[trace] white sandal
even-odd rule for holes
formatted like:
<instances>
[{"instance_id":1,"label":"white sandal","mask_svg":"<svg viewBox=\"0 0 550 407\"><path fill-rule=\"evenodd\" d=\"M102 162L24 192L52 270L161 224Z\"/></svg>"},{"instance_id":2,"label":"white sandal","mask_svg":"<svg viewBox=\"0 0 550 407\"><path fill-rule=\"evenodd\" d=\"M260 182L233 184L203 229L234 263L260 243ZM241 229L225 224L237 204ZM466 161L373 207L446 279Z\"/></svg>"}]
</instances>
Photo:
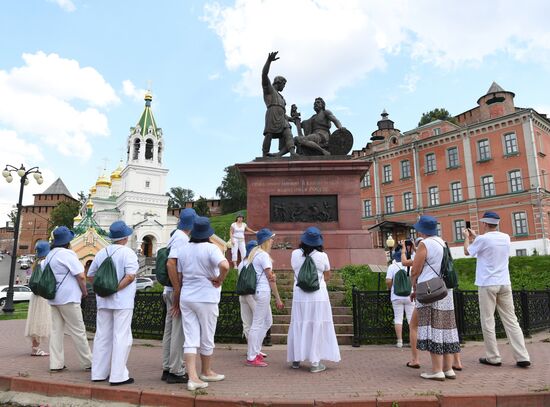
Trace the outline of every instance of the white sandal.
<instances>
[{"instance_id":1,"label":"white sandal","mask_svg":"<svg viewBox=\"0 0 550 407\"><path fill-rule=\"evenodd\" d=\"M44 351L38 347L34 348L33 346L31 356L49 356L49 353L48 353Z\"/></svg>"}]
</instances>

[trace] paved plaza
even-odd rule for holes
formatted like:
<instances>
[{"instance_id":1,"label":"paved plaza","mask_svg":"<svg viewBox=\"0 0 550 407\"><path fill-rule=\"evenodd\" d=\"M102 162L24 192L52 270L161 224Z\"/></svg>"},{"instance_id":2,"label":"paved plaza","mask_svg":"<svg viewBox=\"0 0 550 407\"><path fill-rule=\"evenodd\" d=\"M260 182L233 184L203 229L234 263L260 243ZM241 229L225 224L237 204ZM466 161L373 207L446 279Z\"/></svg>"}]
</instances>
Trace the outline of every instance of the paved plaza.
<instances>
[{"instance_id":1,"label":"paved plaza","mask_svg":"<svg viewBox=\"0 0 550 407\"><path fill-rule=\"evenodd\" d=\"M511 348L503 340L500 346L504 364L499 368L480 365L477 360L483 353L482 342L467 342L463 348L462 356L464 370L457 373L457 379L438 382L423 380L418 376L424 369L417 370L405 367L409 356L410 348L398 349L389 345L363 346L357 348L341 346L342 361L338 364L328 363L327 371L312 375L307 368L291 370L286 362L286 345L281 345L265 348L270 364L268 368L254 368L245 366L245 345L219 344L214 353L214 370L226 375L226 381L213 383L204 391L193 394L178 384L169 385L161 381L161 348L159 340L135 340L129 360L130 375L136 379L135 384L117 388L90 382L90 373L79 368L71 339L66 337L66 364L68 368L65 372L52 374L48 370L48 357L29 357L30 346L23 337L25 320L0 321L0 385L7 391L11 380L11 390L105 399L147 405L248 405L301 405L377 405L398 400L400 407L408 405L438 405L448 397L461 396L447 400L464 400L471 396L481 404L445 404L450 405L487 406L496 405L497 396L530 394L540 404L516 404L521 405L550 405L550 333L539 333L526 341L534 365L528 369L517 369L511 355ZM429 355L422 353L422 366L428 369ZM223 404L221 400L229 400L230 404ZM410 404L415 400L421 404Z\"/></svg>"}]
</instances>

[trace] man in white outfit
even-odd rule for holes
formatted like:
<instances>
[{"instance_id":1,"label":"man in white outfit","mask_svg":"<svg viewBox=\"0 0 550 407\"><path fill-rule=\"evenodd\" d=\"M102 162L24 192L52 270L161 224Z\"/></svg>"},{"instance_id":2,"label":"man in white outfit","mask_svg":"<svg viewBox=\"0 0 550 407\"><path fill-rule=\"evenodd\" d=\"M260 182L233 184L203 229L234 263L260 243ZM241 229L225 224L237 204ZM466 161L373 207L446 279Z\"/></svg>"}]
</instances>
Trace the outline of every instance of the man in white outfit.
<instances>
[{"instance_id":1,"label":"man in white outfit","mask_svg":"<svg viewBox=\"0 0 550 407\"><path fill-rule=\"evenodd\" d=\"M500 220L499 215L494 212L486 212L480 220L483 234L478 236L470 229L464 229L464 254L477 257L476 270L476 279L475 283L478 287L479 305L481 317L481 323L486 353L486 357L478 359L480 363L492 366L501 366L501 357L497 345L494 314L496 308L503 324L518 367L526 368L531 365L529 355L526 348L523 333L517 319L515 312L508 265L510 249L510 236L497 230ZM471 244L470 239L474 239Z\"/></svg>"},{"instance_id":2,"label":"man in white outfit","mask_svg":"<svg viewBox=\"0 0 550 407\"><path fill-rule=\"evenodd\" d=\"M177 271L177 262L178 252L183 247L189 243L189 236L193 227L194 222L197 216L195 210L191 208L186 208L180 214L180 219L176 230L168 241L167 246L170 250L167 263L167 268L172 286L164 286L163 299L166 305L166 312L165 327L163 337L163 370L161 379L170 384L188 382L188 376L185 371L183 353L184 336L183 332L181 314L179 303L181 290L181 276Z\"/></svg>"},{"instance_id":3,"label":"man in white outfit","mask_svg":"<svg viewBox=\"0 0 550 407\"><path fill-rule=\"evenodd\" d=\"M64 333L67 332L73 340L81 367L87 370L91 368L92 357L86 335L80 303L82 298L87 296L84 268L74 251L70 249L70 241L74 238L74 233L64 226L60 226L53 231L53 247L44 260L44 270L49 263L56 280L56 294L54 299L49 301L51 308L51 319L52 325L49 344L50 352L50 372L59 372L65 370L64 359Z\"/></svg>"},{"instance_id":4,"label":"man in white outfit","mask_svg":"<svg viewBox=\"0 0 550 407\"><path fill-rule=\"evenodd\" d=\"M133 341L131 327L136 289L135 277L139 267L137 256L134 251L125 246L134 231L122 221L116 221L110 227L109 237L113 243L99 251L92 262L87 275L92 281L102 263L110 256L116 268L116 272L119 283L117 292L106 297L96 296L97 307L96 330L93 348L92 370L91 381L98 382L109 380L111 386L130 384L134 382L133 378L129 377L127 362Z\"/></svg>"}]
</instances>

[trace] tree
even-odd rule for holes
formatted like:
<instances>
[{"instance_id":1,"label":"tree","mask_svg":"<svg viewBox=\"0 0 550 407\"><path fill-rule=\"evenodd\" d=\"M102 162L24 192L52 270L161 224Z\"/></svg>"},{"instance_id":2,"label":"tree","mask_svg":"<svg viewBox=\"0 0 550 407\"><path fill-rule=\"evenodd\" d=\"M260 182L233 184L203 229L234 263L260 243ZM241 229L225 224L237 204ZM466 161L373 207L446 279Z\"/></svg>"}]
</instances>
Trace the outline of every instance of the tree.
<instances>
[{"instance_id":1,"label":"tree","mask_svg":"<svg viewBox=\"0 0 550 407\"><path fill-rule=\"evenodd\" d=\"M436 120L444 120L452 122L452 123L457 124L457 120L452 116L450 114L446 109L442 108L437 108L423 114L418 124L419 127L429 123Z\"/></svg>"},{"instance_id":2,"label":"tree","mask_svg":"<svg viewBox=\"0 0 550 407\"><path fill-rule=\"evenodd\" d=\"M196 201L195 202L193 207L198 215L201 216L205 216L210 217L210 210L208 206L207 199L201 196L200 196L198 200Z\"/></svg>"},{"instance_id":3,"label":"tree","mask_svg":"<svg viewBox=\"0 0 550 407\"><path fill-rule=\"evenodd\" d=\"M175 208L185 208L185 203L188 202L193 201L195 195L192 190L180 187L172 187L166 194L169 198L168 207L172 209Z\"/></svg>"},{"instance_id":4,"label":"tree","mask_svg":"<svg viewBox=\"0 0 550 407\"><path fill-rule=\"evenodd\" d=\"M79 213L80 205L79 201L64 201L58 203L51 213L50 218L50 224L48 230L48 235L57 226L66 226L71 229L72 229L74 221L74 217Z\"/></svg>"},{"instance_id":5,"label":"tree","mask_svg":"<svg viewBox=\"0 0 550 407\"><path fill-rule=\"evenodd\" d=\"M234 212L246 208L247 200L247 191L246 180L235 165L224 168L225 175L220 186L217 188L216 193L221 199L222 212L223 214Z\"/></svg>"},{"instance_id":6,"label":"tree","mask_svg":"<svg viewBox=\"0 0 550 407\"><path fill-rule=\"evenodd\" d=\"M87 200L88 200L88 196L82 191L81 191L79 192L78 193L78 200L81 207L86 204Z\"/></svg>"}]
</instances>

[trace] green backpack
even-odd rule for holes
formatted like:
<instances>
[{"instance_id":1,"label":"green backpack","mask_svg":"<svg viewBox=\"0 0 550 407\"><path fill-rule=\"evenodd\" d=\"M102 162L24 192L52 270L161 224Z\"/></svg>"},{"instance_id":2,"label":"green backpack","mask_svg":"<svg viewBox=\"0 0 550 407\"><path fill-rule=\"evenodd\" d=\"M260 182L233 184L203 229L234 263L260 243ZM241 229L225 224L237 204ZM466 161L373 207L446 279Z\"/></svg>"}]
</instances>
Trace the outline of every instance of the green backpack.
<instances>
[{"instance_id":1,"label":"green backpack","mask_svg":"<svg viewBox=\"0 0 550 407\"><path fill-rule=\"evenodd\" d=\"M95 293L101 297L106 297L111 295L117 292L118 288L119 282L117 274L116 267L112 259L112 255L120 249L115 250L110 256L106 248L107 257L101 264L98 268L95 274L93 282L93 288Z\"/></svg>"},{"instance_id":2,"label":"green backpack","mask_svg":"<svg viewBox=\"0 0 550 407\"><path fill-rule=\"evenodd\" d=\"M395 295L404 297L410 295L412 289L410 279L408 273L403 269L399 269L395 274L393 280L393 286Z\"/></svg>"},{"instance_id":3,"label":"green backpack","mask_svg":"<svg viewBox=\"0 0 550 407\"><path fill-rule=\"evenodd\" d=\"M42 271L41 275L36 287L37 295L49 300L53 300L55 298L58 285L53 271L50 266L51 262L57 253L55 253ZM70 271L69 269L65 275L59 286L63 283Z\"/></svg>"},{"instance_id":4,"label":"green backpack","mask_svg":"<svg viewBox=\"0 0 550 407\"><path fill-rule=\"evenodd\" d=\"M442 245L443 249L443 253L440 268L440 273L436 273L444 280L447 289L453 289L458 287L458 279L457 275L450 250L446 241L444 246ZM431 269L435 272L432 266L427 262L426 262ZM442 244L438 242L440 245Z\"/></svg>"},{"instance_id":5,"label":"green backpack","mask_svg":"<svg viewBox=\"0 0 550 407\"><path fill-rule=\"evenodd\" d=\"M40 261L37 261L32 273L31 277L29 281L29 287L31 290L35 295L39 295L38 292L37 287L40 279L42 275L42 269L40 265Z\"/></svg>"},{"instance_id":6,"label":"green backpack","mask_svg":"<svg viewBox=\"0 0 550 407\"><path fill-rule=\"evenodd\" d=\"M172 287L172 284L170 280L168 271L167 266L168 257L170 253L170 248L165 247L158 250L156 256L156 265L155 272L157 281L164 286Z\"/></svg>"},{"instance_id":7,"label":"green backpack","mask_svg":"<svg viewBox=\"0 0 550 407\"><path fill-rule=\"evenodd\" d=\"M319 280L316 266L311 256L307 255L305 260L300 269L298 276L296 285L306 292L313 292L319 290Z\"/></svg>"},{"instance_id":8,"label":"green backpack","mask_svg":"<svg viewBox=\"0 0 550 407\"><path fill-rule=\"evenodd\" d=\"M251 261L251 263L244 267L241 271L238 278L235 291L239 295L244 295L255 294L256 290L257 282L257 278L255 269Z\"/></svg>"}]
</instances>

